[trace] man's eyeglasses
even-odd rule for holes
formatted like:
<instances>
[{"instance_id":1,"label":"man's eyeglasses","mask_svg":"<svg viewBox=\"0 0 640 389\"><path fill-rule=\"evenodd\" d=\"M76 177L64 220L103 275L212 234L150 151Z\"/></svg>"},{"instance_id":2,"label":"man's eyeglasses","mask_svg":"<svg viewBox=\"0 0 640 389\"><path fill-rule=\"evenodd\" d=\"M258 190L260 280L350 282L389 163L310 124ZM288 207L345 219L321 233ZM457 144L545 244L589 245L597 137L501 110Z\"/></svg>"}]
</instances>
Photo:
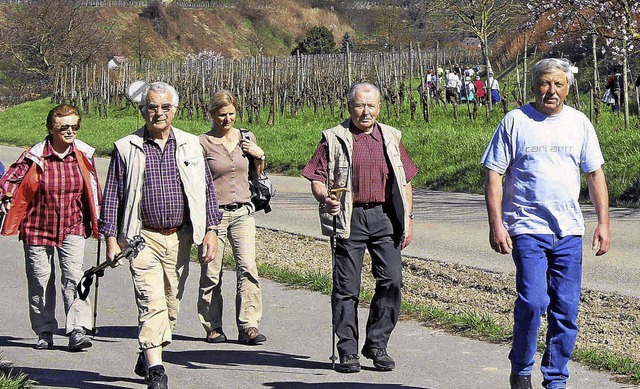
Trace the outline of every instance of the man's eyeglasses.
<instances>
[{"instance_id":1,"label":"man's eyeglasses","mask_svg":"<svg viewBox=\"0 0 640 389\"><path fill-rule=\"evenodd\" d=\"M63 132L68 131L70 128L73 132L77 132L78 131L80 126L78 124L74 125L70 125L68 123L67 125L55 126L53 127L57 130Z\"/></svg>"},{"instance_id":2,"label":"man's eyeglasses","mask_svg":"<svg viewBox=\"0 0 640 389\"><path fill-rule=\"evenodd\" d=\"M148 113L149 112L154 113L165 112L169 112L174 106L171 104L163 104L159 106L151 104L147 106Z\"/></svg>"}]
</instances>

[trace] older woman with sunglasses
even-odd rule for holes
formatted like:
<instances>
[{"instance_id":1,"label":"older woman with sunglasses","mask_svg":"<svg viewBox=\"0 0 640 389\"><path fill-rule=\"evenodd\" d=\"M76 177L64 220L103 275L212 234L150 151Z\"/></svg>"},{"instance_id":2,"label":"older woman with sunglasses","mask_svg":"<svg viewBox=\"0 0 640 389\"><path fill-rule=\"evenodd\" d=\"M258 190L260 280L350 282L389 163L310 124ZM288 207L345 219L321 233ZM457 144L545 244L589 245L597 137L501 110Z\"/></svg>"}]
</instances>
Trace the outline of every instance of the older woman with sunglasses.
<instances>
[{"instance_id":1,"label":"older woman with sunglasses","mask_svg":"<svg viewBox=\"0 0 640 389\"><path fill-rule=\"evenodd\" d=\"M67 317L66 332L69 336L68 351L78 351L92 346L92 340L85 332L91 327L91 309L88 301L84 304L76 304L70 313L70 308L76 296L76 287L82 276L85 239L91 235L98 236L97 219L101 193L94 161L94 149L76 138L80 127L81 118L78 109L64 103L49 111L46 124L48 133L44 140L27 149L0 179L0 212L6 214L2 231L3 235L19 234L19 239L23 241L29 300L29 313L32 329L39 337L35 349L53 349L53 335L58 329L55 313L56 302L54 252L58 254L64 306Z\"/></svg>"}]
</instances>

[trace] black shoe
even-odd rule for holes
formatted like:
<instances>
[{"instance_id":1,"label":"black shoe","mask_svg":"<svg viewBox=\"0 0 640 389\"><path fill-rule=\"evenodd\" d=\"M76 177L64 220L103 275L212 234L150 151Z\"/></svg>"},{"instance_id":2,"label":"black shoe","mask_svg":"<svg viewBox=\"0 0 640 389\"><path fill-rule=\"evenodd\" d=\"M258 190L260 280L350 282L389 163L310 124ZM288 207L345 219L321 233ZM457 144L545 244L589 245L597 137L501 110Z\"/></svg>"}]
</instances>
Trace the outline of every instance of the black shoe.
<instances>
[{"instance_id":1,"label":"black shoe","mask_svg":"<svg viewBox=\"0 0 640 389\"><path fill-rule=\"evenodd\" d=\"M531 375L518 375L514 373L511 373L510 378L510 388L513 389L532 389L531 379Z\"/></svg>"},{"instance_id":2,"label":"black shoe","mask_svg":"<svg viewBox=\"0 0 640 389\"><path fill-rule=\"evenodd\" d=\"M347 373L352 373L359 372L361 368L359 361L359 357L355 354L347 354L340 357L340 363L335 368L336 372Z\"/></svg>"},{"instance_id":3,"label":"black shoe","mask_svg":"<svg viewBox=\"0 0 640 389\"><path fill-rule=\"evenodd\" d=\"M88 348L92 347L92 341L90 337L86 335L85 329L78 328L73 330L69 337L68 350L72 352L79 351Z\"/></svg>"},{"instance_id":4,"label":"black shoe","mask_svg":"<svg viewBox=\"0 0 640 389\"><path fill-rule=\"evenodd\" d=\"M134 373L142 378L143 376L146 381L148 378L149 373L146 358L144 352L145 351L141 351L138 356L136 364L134 368Z\"/></svg>"},{"instance_id":5,"label":"black shoe","mask_svg":"<svg viewBox=\"0 0 640 389\"><path fill-rule=\"evenodd\" d=\"M362 350L362 355L367 358L372 359L375 368L380 371L392 371L395 367L395 363L393 359L388 355L385 348L376 348L364 346Z\"/></svg>"},{"instance_id":6,"label":"black shoe","mask_svg":"<svg viewBox=\"0 0 640 389\"><path fill-rule=\"evenodd\" d=\"M249 327L245 329L240 330L238 340L240 343L250 345L257 345L266 342L267 339L265 335L261 334L256 327Z\"/></svg>"},{"instance_id":7,"label":"black shoe","mask_svg":"<svg viewBox=\"0 0 640 389\"><path fill-rule=\"evenodd\" d=\"M211 343L222 343L227 341L227 337L226 336L222 330L222 328L218 328L213 330L208 333L206 338L206 342Z\"/></svg>"},{"instance_id":8,"label":"black shoe","mask_svg":"<svg viewBox=\"0 0 640 389\"><path fill-rule=\"evenodd\" d=\"M148 389L168 389L168 378L162 365L156 365L149 368L149 376L147 380Z\"/></svg>"}]
</instances>

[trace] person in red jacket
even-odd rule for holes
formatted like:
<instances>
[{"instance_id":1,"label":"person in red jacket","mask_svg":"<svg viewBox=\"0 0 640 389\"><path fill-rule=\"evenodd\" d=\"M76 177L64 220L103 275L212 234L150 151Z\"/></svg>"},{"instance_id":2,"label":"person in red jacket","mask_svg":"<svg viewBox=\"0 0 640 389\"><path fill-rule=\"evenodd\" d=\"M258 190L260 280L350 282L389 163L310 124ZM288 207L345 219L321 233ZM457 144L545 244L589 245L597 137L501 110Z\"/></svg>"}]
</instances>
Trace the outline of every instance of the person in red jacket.
<instances>
[{"instance_id":1,"label":"person in red jacket","mask_svg":"<svg viewBox=\"0 0 640 389\"><path fill-rule=\"evenodd\" d=\"M76 287L82 276L85 239L92 235L98 237L97 221L101 193L93 155L95 150L85 143L76 139L80 126L81 117L76 107L64 104L52 108L47 117L48 134L44 140L29 148L12 164L0 180L0 212L5 214L2 235L18 235L24 247L31 327L38 337L35 349L53 349L53 333L58 329L55 313L56 302L54 252L57 252L61 271L61 288L67 319L66 332L69 336L68 351L78 351L92 346L92 341L86 332L91 326L91 306L88 300L84 304L76 305L70 313L70 308L77 296Z\"/></svg>"},{"instance_id":2,"label":"person in red jacket","mask_svg":"<svg viewBox=\"0 0 640 389\"><path fill-rule=\"evenodd\" d=\"M480 104L484 104L485 102L485 87L484 83L480 78L480 76L476 76L474 82L474 84L476 92L476 96L477 100Z\"/></svg>"}]
</instances>

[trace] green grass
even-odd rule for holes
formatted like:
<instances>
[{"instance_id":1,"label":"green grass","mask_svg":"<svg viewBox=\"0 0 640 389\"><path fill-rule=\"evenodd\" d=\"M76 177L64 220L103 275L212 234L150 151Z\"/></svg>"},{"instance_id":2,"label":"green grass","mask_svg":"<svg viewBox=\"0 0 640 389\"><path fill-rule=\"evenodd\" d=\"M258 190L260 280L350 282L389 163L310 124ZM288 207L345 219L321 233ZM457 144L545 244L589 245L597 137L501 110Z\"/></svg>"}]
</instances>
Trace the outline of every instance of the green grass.
<instances>
[{"instance_id":1,"label":"green grass","mask_svg":"<svg viewBox=\"0 0 640 389\"><path fill-rule=\"evenodd\" d=\"M384 107L378 120L397 127L403 131L403 141L421 171L413 181L414 187L447 191L482 193L483 187L484 169L478 162L496 126L503 116L501 107L494 108L488 122L484 118L484 110L481 106L477 121L471 121L467 115L466 106L460 106L458 121L453 120L450 106L446 108L434 106L432 110L430 123L425 123L417 111L413 122L406 111L399 118L388 116ZM267 153L267 171L297 176L313 152L321 136L321 131L342 121L349 114L338 112L334 114L320 112L314 116L312 108L307 108L305 114L278 116L276 127L266 123L268 112L262 111L261 123L247 123L239 120L238 126L251 129L257 135L259 143ZM605 168L612 203L633 206L640 204L640 136L638 117L631 117L632 129L624 132L622 119L612 114L605 106L597 130L606 162ZM53 105L48 98L21 104L0 113L0 143L26 147L39 141L46 135L45 122L46 114ZM109 110L109 119L100 119L96 111L84 114L79 138L95 147L99 155L108 156L115 140L142 126L144 122L136 110L114 107ZM202 119L189 120L178 116L173 125L195 134L208 131L210 123Z\"/></svg>"},{"instance_id":2,"label":"green grass","mask_svg":"<svg viewBox=\"0 0 640 389\"><path fill-rule=\"evenodd\" d=\"M14 372L12 368L11 363L4 361L0 354L0 389L27 389L36 387L37 382L29 379L27 375L23 373L18 373Z\"/></svg>"},{"instance_id":3,"label":"green grass","mask_svg":"<svg viewBox=\"0 0 640 389\"><path fill-rule=\"evenodd\" d=\"M478 120L470 120L464 105L459 108L459 118L455 122L452 117L451 107L432 107L430 123L425 123L418 111L413 122L406 111L397 119L393 113L389 117L384 107L378 120L397 127L403 131L403 141L421 171L413 181L414 187L456 192L483 193L484 168L478 162L496 126L503 116L501 107L494 108L488 121L484 120L484 108L480 108ZM307 108L305 114L278 116L276 127L266 123L268 112L262 111L261 123L249 123L239 120L238 127L248 128L256 134L259 142L267 154L267 171L296 176L309 159L321 137L321 131L342 121L348 114L344 112L313 114L313 109ZM640 136L638 117L631 117L632 129L624 132L622 119L612 114L605 108L597 130L606 162L605 168L612 203L633 206L640 204ZM46 135L45 122L47 111L54 106L48 98L21 104L0 113L0 143L4 144L26 147L38 142ZM142 126L144 122L136 110L114 107L109 110L109 119L101 119L96 112L84 113L79 138L95 147L99 155L108 156L115 140ZM210 124L202 118L190 120L178 116L174 122L175 126L195 134L208 131Z\"/></svg>"}]
</instances>

